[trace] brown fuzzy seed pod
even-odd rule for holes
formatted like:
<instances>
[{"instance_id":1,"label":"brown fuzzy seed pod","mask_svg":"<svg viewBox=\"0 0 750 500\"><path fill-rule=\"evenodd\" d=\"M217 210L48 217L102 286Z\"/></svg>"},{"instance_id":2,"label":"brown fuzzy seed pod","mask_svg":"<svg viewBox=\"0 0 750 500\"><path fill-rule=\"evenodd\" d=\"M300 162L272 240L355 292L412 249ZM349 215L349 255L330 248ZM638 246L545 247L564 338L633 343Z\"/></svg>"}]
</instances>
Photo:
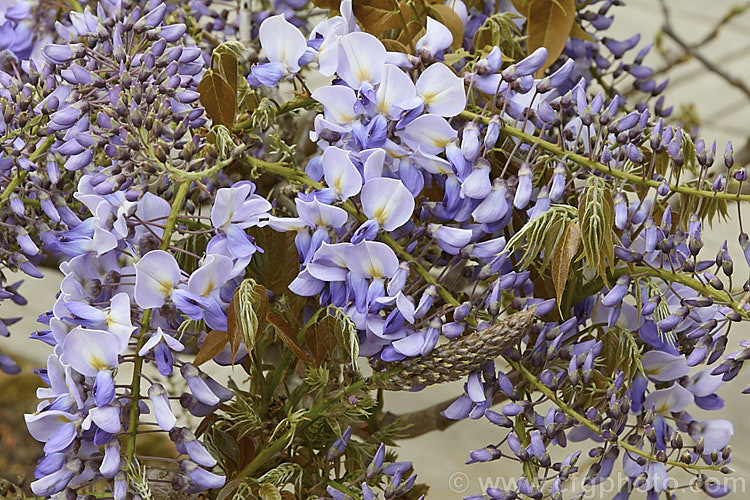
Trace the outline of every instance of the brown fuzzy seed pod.
<instances>
[{"instance_id":1,"label":"brown fuzzy seed pod","mask_svg":"<svg viewBox=\"0 0 750 500\"><path fill-rule=\"evenodd\" d=\"M508 349L518 342L529 332L534 320L534 310L517 312L481 331L473 331L447 343L438 346L431 352L425 356L409 358L399 362L387 363L379 363L375 368L388 371L399 370L394 375L374 381L374 387L395 391L404 390L458 380L473 372L481 370L484 365L498 357Z\"/></svg>"}]
</instances>

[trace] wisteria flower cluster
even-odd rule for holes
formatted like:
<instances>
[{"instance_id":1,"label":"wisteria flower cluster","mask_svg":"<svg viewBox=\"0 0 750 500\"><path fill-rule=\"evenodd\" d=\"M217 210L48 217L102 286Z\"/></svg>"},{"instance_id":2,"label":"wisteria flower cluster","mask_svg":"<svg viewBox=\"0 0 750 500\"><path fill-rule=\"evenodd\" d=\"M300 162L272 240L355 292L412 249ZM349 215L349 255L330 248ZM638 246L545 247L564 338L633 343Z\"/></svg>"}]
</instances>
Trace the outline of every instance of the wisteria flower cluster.
<instances>
[{"instance_id":1,"label":"wisteria flower cluster","mask_svg":"<svg viewBox=\"0 0 750 500\"><path fill-rule=\"evenodd\" d=\"M428 492L409 463L385 447L465 418L489 420L498 429L483 449L463 450L466 462L516 462L519 475L508 488L488 488L466 498L562 498L579 470L589 491L610 478L618 462L625 476L617 500L641 489L652 499L690 484L717 498L731 491L719 478L731 473L733 424L721 417L720 386L738 375L750 351L744 340L739 351L725 354L729 336L750 318L750 282L737 277L726 241L714 258L703 253L703 227L750 198L740 192L747 175L728 144L723 154L672 119L663 94L668 83L654 80L638 36L620 42L604 35L618 1L462 2L278 1L261 9L253 2L164 2L160 0L67 0L50 12L46 3L21 0L0 7L0 188L1 265L40 279L52 262L64 275L34 338L50 347L36 411L25 416L29 433L45 447L28 488L44 498L156 498L203 493L218 498L422 498ZM433 420L416 413L394 418L383 407L382 390L415 390L460 379L464 390ZM18 285L0 275L0 299L25 304ZM9 374L20 371L14 361L0 351L0 368ZM558 36L540 39L534 31L545 21ZM750 240L743 232L737 240L750 266ZM697 409L718 412L706 421L691 416ZM146 442L152 437L163 444L157 457ZM2 336L18 318L0 319Z\"/></svg>"}]
</instances>

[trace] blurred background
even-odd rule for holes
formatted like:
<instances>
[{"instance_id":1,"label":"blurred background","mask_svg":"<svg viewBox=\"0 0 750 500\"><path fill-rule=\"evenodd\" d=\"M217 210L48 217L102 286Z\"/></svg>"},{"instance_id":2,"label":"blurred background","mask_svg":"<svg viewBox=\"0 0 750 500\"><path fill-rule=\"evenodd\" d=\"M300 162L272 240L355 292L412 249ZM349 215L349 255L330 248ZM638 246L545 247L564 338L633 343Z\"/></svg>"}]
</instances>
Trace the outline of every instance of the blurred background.
<instances>
[{"instance_id":1,"label":"blurred background","mask_svg":"<svg viewBox=\"0 0 750 500\"><path fill-rule=\"evenodd\" d=\"M667 106L674 106L673 116L685 120L688 130L697 125L706 143L717 142L717 172L724 168L721 160L726 143L731 140L735 148L735 162L750 167L750 3L730 0L665 0L670 13L666 19L659 0L627 0L627 6L611 9L616 19L607 35L620 40L641 32L641 45L655 43L645 62L662 74L658 82L668 75L670 82L666 92ZM11 327L11 338L0 340L3 351L13 356L23 369L22 375L8 376L0 373L0 477L15 481L20 473L29 478L42 447L26 434L22 413L33 411L37 402L34 389L39 382L32 368L44 366L51 349L46 344L28 339L28 334L38 329L37 316L50 308L61 277L59 273L50 272L40 281L23 275L8 276L9 282L24 279L20 292L29 300L23 308L4 301L2 317L23 316L22 320ZM507 460L467 466L463 464L470 451L501 440L499 429L483 419L479 422L460 422L446 429L401 442L400 458L413 461L420 481L430 485L430 498L449 499L480 493L488 486L503 487L503 481L519 475L519 468ZM734 423L734 474L730 480L736 491L725 498L739 499L750 498L750 449L745 448L750 432L750 397L739 393L750 384L750 373L744 372L735 380L722 386L719 393L726 401L725 409L717 412L691 412L697 419L726 418ZM734 261L736 282L742 283L750 273L737 241L739 226L736 207L731 207L729 221L717 219L707 232L703 258L711 258L726 238ZM413 393L390 393L386 395L386 409L395 414L414 412L444 402L450 402L463 392L460 382ZM612 481L586 494L584 498L612 498L622 482L614 471ZM750 340L750 329L746 326L733 330L727 352L731 352L740 340ZM583 474L564 496L568 498L579 492L589 459L583 455L579 461ZM702 493L691 493L688 489L679 493L679 498L708 498ZM750 220L750 206L739 207L747 230ZM226 382L226 373L215 373L219 381ZM569 443L564 453L575 451L575 443ZM643 498L644 494L635 492L630 498Z\"/></svg>"}]
</instances>

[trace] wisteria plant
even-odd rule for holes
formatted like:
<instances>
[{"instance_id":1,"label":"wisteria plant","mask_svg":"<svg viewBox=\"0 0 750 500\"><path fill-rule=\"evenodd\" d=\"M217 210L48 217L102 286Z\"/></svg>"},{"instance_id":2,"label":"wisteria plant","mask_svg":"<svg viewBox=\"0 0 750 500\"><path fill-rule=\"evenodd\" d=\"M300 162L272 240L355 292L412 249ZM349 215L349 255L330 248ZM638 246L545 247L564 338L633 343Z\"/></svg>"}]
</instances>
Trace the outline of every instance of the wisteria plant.
<instances>
[{"instance_id":1,"label":"wisteria plant","mask_svg":"<svg viewBox=\"0 0 750 500\"><path fill-rule=\"evenodd\" d=\"M605 36L620 0L341 0L209 1L205 0L5 0L0 3L0 266L36 278L57 267L64 275L33 338L49 346L35 413L25 415L28 431L45 449L27 486L36 497L63 499L115 498L327 499L421 498L429 493L408 461L400 461L391 448L402 439L470 417L496 424L483 449L452 448L445 461L514 463L517 474L508 487L473 492L472 499L571 498L567 484L580 473L587 493L622 468L618 500L638 491L667 499L689 485L715 498L729 493L732 423L724 419L697 420L690 412L723 409L719 386L736 377L750 353L750 340L740 340L741 351L725 353L729 336L750 319L750 283L735 275L726 242L716 256L702 254L702 228L750 199L741 189L747 173L734 163L731 143L721 152L670 117L662 83L654 79L638 35L623 41ZM460 379L464 389L439 417L444 423L414 429L416 418L393 418L384 406L383 391L413 391ZM23 304L18 284L0 278L0 299ZM143 446L154 434L171 443L165 456L152 456ZM0 353L2 371L19 372L14 360ZM738 242L750 264L748 236L742 231ZM3 319L0 334L7 336L14 319ZM9 487L23 499L23 484Z\"/></svg>"}]
</instances>

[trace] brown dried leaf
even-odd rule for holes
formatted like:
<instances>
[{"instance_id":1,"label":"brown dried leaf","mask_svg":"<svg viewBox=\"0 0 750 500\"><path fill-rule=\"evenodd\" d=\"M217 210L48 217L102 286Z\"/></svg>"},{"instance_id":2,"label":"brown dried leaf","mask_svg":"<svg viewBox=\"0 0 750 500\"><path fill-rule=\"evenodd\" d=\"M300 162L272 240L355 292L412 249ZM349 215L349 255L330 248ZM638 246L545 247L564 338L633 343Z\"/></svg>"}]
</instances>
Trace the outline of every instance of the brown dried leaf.
<instances>
[{"instance_id":1,"label":"brown dried leaf","mask_svg":"<svg viewBox=\"0 0 750 500\"><path fill-rule=\"evenodd\" d=\"M527 42L527 50L529 54L541 47L545 47L548 52L548 56L542 68L537 72L537 76L542 75L545 69L551 65L561 54L570 35L575 20L576 12L575 0L531 0L528 5Z\"/></svg>"},{"instance_id":2,"label":"brown dried leaf","mask_svg":"<svg viewBox=\"0 0 750 500\"><path fill-rule=\"evenodd\" d=\"M337 12L340 6L340 2L337 0L312 0L312 3L317 7L322 9L326 9L332 11Z\"/></svg>"},{"instance_id":3,"label":"brown dried leaf","mask_svg":"<svg viewBox=\"0 0 750 500\"><path fill-rule=\"evenodd\" d=\"M581 244L581 233L580 228L576 222L572 221L567 221L562 237L555 249L552 259L552 277L558 305L562 303L562 297L565 290L569 274L570 263L575 259Z\"/></svg>"},{"instance_id":4,"label":"brown dried leaf","mask_svg":"<svg viewBox=\"0 0 750 500\"><path fill-rule=\"evenodd\" d=\"M532 0L510 0L511 3L518 12L525 17L528 17L528 12L530 4Z\"/></svg>"},{"instance_id":5,"label":"brown dried leaf","mask_svg":"<svg viewBox=\"0 0 750 500\"><path fill-rule=\"evenodd\" d=\"M236 54L226 51L212 53L212 67L219 72L232 89L236 97L238 86L238 62Z\"/></svg>"},{"instance_id":6,"label":"brown dried leaf","mask_svg":"<svg viewBox=\"0 0 750 500\"><path fill-rule=\"evenodd\" d=\"M578 23L574 22L569 35L571 38L575 38L591 42L595 42L594 38L583 29Z\"/></svg>"},{"instance_id":7,"label":"brown dried leaf","mask_svg":"<svg viewBox=\"0 0 750 500\"><path fill-rule=\"evenodd\" d=\"M223 125L231 129L234 123L236 108L236 93L223 77L212 68L205 72L196 90L201 94L199 98L207 113L214 123Z\"/></svg>"},{"instance_id":8,"label":"brown dried leaf","mask_svg":"<svg viewBox=\"0 0 750 500\"><path fill-rule=\"evenodd\" d=\"M229 340L228 334L225 331L211 330L206 337L203 344L197 354L193 362L194 366L198 366L213 358L223 351Z\"/></svg>"},{"instance_id":9,"label":"brown dried leaf","mask_svg":"<svg viewBox=\"0 0 750 500\"><path fill-rule=\"evenodd\" d=\"M453 36L453 41L450 47L454 50L462 46L463 38L463 25L460 18L450 6L445 4L435 4L428 7L436 19L450 30Z\"/></svg>"},{"instance_id":10,"label":"brown dried leaf","mask_svg":"<svg viewBox=\"0 0 750 500\"><path fill-rule=\"evenodd\" d=\"M337 328L337 321L332 315L327 315L308 329L305 335L304 343L312 353L316 367L319 367L322 363L333 351L337 344L336 330Z\"/></svg>"},{"instance_id":11,"label":"brown dried leaf","mask_svg":"<svg viewBox=\"0 0 750 500\"><path fill-rule=\"evenodd\" d=\"M407 29L401 31L397 39L397 41L403 45L408 46L411 44L416 44L417 41L423 36L425 31L422 25L419 21L414 20L407 22Z\"/></svg>"},{"instance_id":12,"label":"brown dried leaf","mask_svg":"<svg viewBox=\"0 0 750 500\"><path fill-rule=\"evenodd\" d=\"M268 312L267 321L273 325L277 335L292 352L301 360L309 364L313 364L314 360L312 356L303 350L297 342L297 338L296 333L292 327L280 316L273 312Z\"/></svg>"},{"instance_id":13,"label":"brown dried leaf","mask_svg":"<svg viewBox=\"0 0 750 500\"><path fill-rule=\"evenodd\" d=\"M385 31L391 29L399 29L403 28L405 22L409 20L411 16L411 8L405 3L399 3L394 0L354 0L353 5L353 11L356 18L364 30L376 36L380 35Z\"/></svg>"},{"instance_id":14,"label":"brown dried leaf","mask_svg":"<svg viewBox=\"0 0 750 500\"><path fill-rule=\"evenodd\" d=\"M410 49L399 41L390 39L383 39L381 41L385 47L387 51L398 52L407 54L410 53Z\"/></svg>"},{"instance_id":15,"label":"brown dried leaf","mask_svg":"<svg viewBox=\"0 0 750 500\"><path fill-rule=\"evenodd\" d=\"M257 228L251 228L250 233L256 240L256 244L264 249L263 253L255 253L248 269L253 278L279 297L285 293L289 284L294 280L299 270L298 255L294 242L294 232L277 232L269 227Z\"/></svg>"}]
</instances>

